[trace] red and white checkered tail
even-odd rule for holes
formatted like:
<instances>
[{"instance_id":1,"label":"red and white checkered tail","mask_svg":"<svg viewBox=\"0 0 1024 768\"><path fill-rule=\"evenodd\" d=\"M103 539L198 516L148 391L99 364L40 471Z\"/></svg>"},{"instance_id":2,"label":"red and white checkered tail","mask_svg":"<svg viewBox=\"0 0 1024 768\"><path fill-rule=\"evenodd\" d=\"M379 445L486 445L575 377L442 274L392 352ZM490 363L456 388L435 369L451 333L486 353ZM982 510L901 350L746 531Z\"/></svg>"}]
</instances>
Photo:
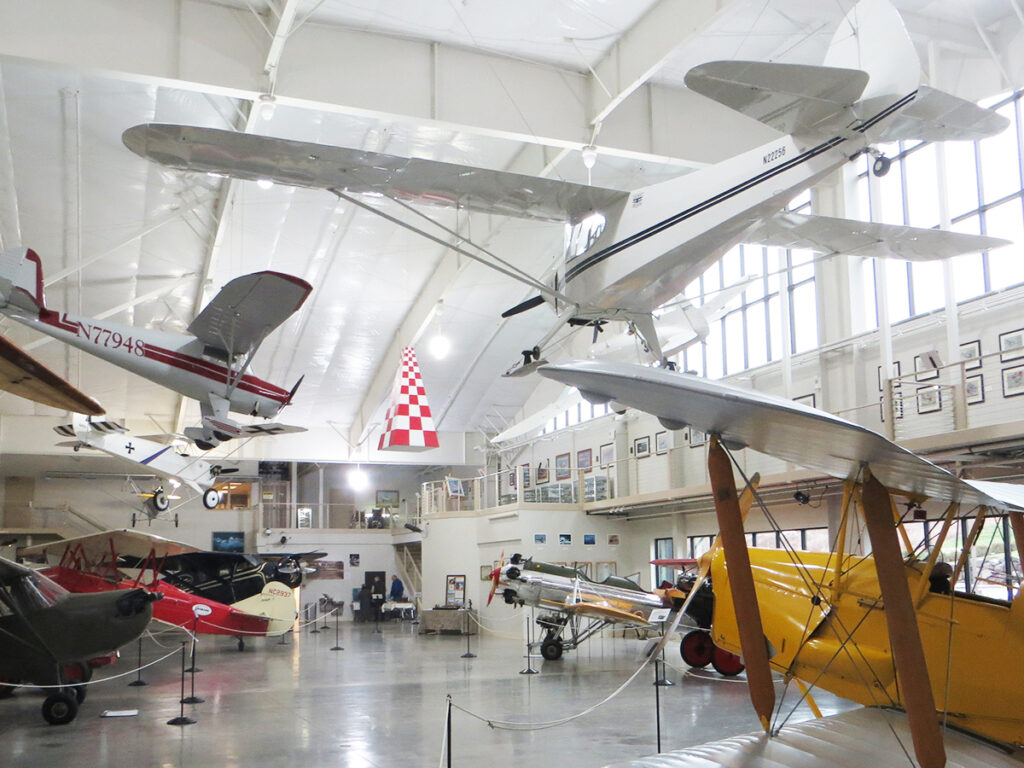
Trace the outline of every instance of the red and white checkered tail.
<instances>
[{"instance_id":1,"label":"red and white checkered tail","mask_svg":"<svg viewBox=\"0 0 1024 768\"><path fill-rule=\"evenodd\" d=\"M404 347L386 416L384 431L379 440L378 450L420 451L438 447L439 443L413 347Z\"/></svg>"}]
</instances>

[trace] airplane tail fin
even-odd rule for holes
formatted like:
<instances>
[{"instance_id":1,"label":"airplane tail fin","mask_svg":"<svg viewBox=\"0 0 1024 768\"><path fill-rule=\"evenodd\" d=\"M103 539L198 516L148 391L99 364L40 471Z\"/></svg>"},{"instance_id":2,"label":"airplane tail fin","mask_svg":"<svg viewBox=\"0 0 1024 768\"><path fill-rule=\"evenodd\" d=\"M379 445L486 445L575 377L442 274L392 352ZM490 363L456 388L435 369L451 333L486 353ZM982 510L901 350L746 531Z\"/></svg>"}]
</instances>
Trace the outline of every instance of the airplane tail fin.
<instances>
[{"instance_id":1,"label":"airplane tail fin","mask_svg":"<svg viewBox=\"0 0 1024 768\"><path fill-rule=\"evenodd\" d=\"M859 0L850 10L841 22L830 43L824 62L824 66L865 71L870 77L861 97L862 101L883 97L904 96L914 91L921 82L920 61L899 13L888 0Z\"/></svg>"},{"instance_id":2,"label":"airplane tail fin","mask_svg":"<svg viewBox=\"0 0 1024 768\"><path fill-rule=\"evenodd\" d=\"M272 581L266 584L261 593L234 603L231 607L249 614L269 619L269 624L267 630L267 636L280 636L290 629L296 617L296 610L294 594L290 588L280 582Z\"/></svg>"},{"instance_id":3,"label":"airplane tail fin","mask_svg":"<svg viewBox=\"0 0 1024 768\"><path fill-rule=\"evenodd\" d=\"M40 257L28 247L6 249L0 255L0 307L13 306L27 311L34 312L46 309L43 293L43 277Z\"/></svg>"}]
</instances>

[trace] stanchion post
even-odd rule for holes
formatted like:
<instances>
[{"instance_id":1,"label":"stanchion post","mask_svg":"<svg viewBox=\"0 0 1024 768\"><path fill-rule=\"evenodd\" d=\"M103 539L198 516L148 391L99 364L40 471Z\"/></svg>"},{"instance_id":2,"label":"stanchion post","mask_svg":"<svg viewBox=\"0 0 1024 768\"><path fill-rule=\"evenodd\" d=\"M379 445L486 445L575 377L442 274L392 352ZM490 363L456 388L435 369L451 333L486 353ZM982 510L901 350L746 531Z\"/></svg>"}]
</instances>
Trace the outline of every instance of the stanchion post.
<instances>
[{"instance_id":1,"label":"stanchion post","mask_svg":"<svg viewBox=\"0 0 1024 768\"><path fill-rule=\"evenodd\" d=\"M195 674L198 670L195 663L196 655L196 636L193 634L191 654L192 664L190 675L190 696L184 699L182 703L187 704L195 704L202 703L206 700L195 695Z\"/></svg>"},{"instance_id":2,"label":"stanchion post","mask_svg":"<svg viewBox=\"0 0 1024 768\"><path fill-rule=\"evenodd\" d=\"M459 658L476 658L476 654L472 654L470 647L470 621L471 615L469 611L466 610L464 626L465 624L466 644L466 652Z\"/></svg>"},{"instance_id":3,"label":"stanchion post","mask_svg":"<svg viewBox=\"0 0 1024 768\"><path fill-rule=\"evenodd\" d=\"M654 683L656 703L656 726L657 748L657 753L660 754L661 750L660 706L660 688L658 666L661 662L658 658L655 661L655 675L656 679Z\"/></svg>"},{"instance_id":4,"label":"stanchion post","mask_svg":"<svg viewBox=\"0 0 1024 768\"><path fill-rule=\"evenodd\" d=\"M145 686L149 684L146 681L142 679L141 673L142 667L142 636L140 635L138 639L138 651L137 674L137 679L127 684L132 687Z\"/></svg>"},{"instance_id":5,"label":"stanchion post","mask_svg":"<svg viewBox=\"0 0 1024 768\"><path fill-rule=\"evenodd\" d=\"M180 697L179 701L180 707L180 715L166 722L170 725L184 725L193 724L197 721L184 715L184 698L185 676L185 648L187 641L183 640L181 650L181 670Z\"/></svg>"},{"instance_id":6,"label":"stanchion post","mask_svg":"<svg viewBox=\"0 0 1024 768\"><path fill-rule=\"evenodd\" d=\"M339 635L339 623L340 619L339 615L337 611L335 611L335 645L329 650L334 651L338 651L345 650L340 646Z\"/></svg>"},{"instance_id":7,"label":"stanchion post","mask_svg":"<svg viewBox=\"0 0 1024 768\"><path fill-rule=\"evenodd\" d=\"M190 662L191 666L185 670L193 675L197 672L203 671L195 666L195 654L196 640L199 617L200 616L196 615L193 622L192 639Z\"/></svg>"},{"instance_id":8,"label":"stanchion post","mask_svg":"<svg viewBox=\"0 0 1024 768\"><path fill-rule=\"evenodd\" d=\"M320 628L322 630L329 630L328 617L331 613L326 611L323 615L323 619L324 623ZM333 610L337 615L337 606Z\"/></svg>"},{"instance_id":9,"label":"stanchion post","mask_svg":"<svg viewBox=\"0 0 1024 768\"><path fill-rule=\"evenodd\" d=\"M526 670L521 670L519 674L532 675L540 672L532 669L532 658L531 653L533 625L533 612L531 608L531 614L529 619L527 619L526 640L526 655L528 664ZM524 620L526 617L524 612L524 614Z\"/></svg>"},{"instance_id":10,"label":"stanchion post","mask_svg":"<svg viewBox=\"0 0 1024 768\"><path fill-rule=\"evenodd\" d=\"M319 628L317 627L317 623L319 619L319 601L313 603L313 613L314 611L313 619L311 623L312 628L310 631L311 634L320 632Z\"/></svg>"},{"instance_id":11,"label":"stanchion post","mask_svg":"<svg viewBox=\"0 0 1024 768\"><path fill-rule=\"evenodd\" d=\"M661 653L661 658L655 660L656 678L654 685L659 686L672 686L676 684L666 678L665 673L665 650L662 646ZM664 635L665 630L664 623L662 623L662 634Z\"/></svg>"},{"instance_id":12,"label":"stanchion post","mask_svg":"<svg viewBox=\"0 0 1024 768\"><path fill-rule=\"evenodd\" d=\"M451 768L452 762L452 702L451 695L447 694L447 718L446 726L447 730L446 743L446 754L447 768Z\"/></svg>"}]
</instances>

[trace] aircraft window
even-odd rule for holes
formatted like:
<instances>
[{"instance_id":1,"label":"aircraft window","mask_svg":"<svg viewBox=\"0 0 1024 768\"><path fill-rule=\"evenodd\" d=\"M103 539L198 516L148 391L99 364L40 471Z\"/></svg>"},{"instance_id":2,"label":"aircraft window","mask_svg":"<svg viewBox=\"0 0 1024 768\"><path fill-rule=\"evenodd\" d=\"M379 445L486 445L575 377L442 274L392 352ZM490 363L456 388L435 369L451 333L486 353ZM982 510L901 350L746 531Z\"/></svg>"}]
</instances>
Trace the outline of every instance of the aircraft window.
<instances>
[{"instance_id":1,"label":"aircraft window","mask_svg":"<svg viewBox=\"0 0 1024 768\"><path fill-rule=\"evenodd\" d=\"M25 612L48 607L54 604L58 598L68 594L66 590L51 580L37 573L32 573L11 585L10 590L15 599Z\"/></svg>"},{"instance_id":2,"label":"aircraft window","mask_svg":"<svg viewBox=\"0 0 1024 768\"><path fill-rule=\"evenodd\" d=\"M0 617L14 615L13 602L9 587L4 585L0 587Z\"/></svg>"}]
</instances>

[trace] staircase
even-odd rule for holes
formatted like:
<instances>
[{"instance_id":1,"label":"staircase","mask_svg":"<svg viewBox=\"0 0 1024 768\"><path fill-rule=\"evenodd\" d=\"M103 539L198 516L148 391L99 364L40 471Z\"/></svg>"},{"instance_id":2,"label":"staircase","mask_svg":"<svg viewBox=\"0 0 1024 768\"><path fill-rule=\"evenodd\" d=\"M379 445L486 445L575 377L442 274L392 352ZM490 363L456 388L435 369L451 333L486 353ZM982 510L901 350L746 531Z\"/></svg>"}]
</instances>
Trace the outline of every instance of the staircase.
<instances>
[{"instance_id":1,"label":"staircase","mask_svg":"<svg viewBox=\"0 0 1024 768\"><path fill-rule=\"evenodd\" d=\"M421 542L408 543L395 545L396 551L396 560L398 573L405 587L406 595L415 595L411 600L416 606L418 614L420 609L422 587L422 547Z\"/></svg>"}]
</instances>

